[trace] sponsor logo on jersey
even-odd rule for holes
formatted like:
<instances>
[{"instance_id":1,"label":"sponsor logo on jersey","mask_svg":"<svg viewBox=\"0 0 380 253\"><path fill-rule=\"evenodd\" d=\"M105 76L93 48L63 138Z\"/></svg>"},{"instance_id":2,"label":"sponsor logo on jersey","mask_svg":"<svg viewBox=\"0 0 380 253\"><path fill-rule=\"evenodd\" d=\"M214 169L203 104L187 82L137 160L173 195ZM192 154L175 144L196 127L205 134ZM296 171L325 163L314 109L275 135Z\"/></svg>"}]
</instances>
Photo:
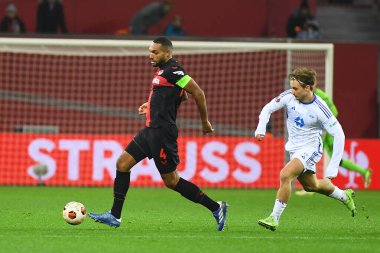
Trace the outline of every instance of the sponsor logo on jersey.
<instances>
[{"instance_id":1,"label":"sponsor logo on jersey","mask_svg":"<svg viewBox=\"0 0 380 253\"><path fill-rule=\"evenodd\" d=\"M278 102L276 103L280 102L281 99L280 96L275 98L275 102Z\"/></svg>"},{"instance_id":2,"label":"sponsor logo on jersey","mask_svg":"<svg viewBox=\"0 0 380 253\"><path fill-rule=\"evenodd\" d=\"M300 127L303 127L305 125L304 122L303 118L299 117L298 116L295 120L296 125Z\"/></svg>"},{"instance_id":3,"label":"sponsor logo on jersey","mask_svg":"<svg viewBox=\"0 0 380 253\"><path fill-rule=\"evenodd\" d=\"M174 71L173 74L184 76L184 72L182 71Z\"/></svg>"},{"instance_id":4,"label":"sponsor logo on jersey","mask_svg":"<svg viewBox=\"0 0 380 253\"><path fill-rule=\"evenodd\" d=\"M160 84L160 82L159 78L154 78L152 82L152 83L156 84Z\"/></svg>"}]
</instances>

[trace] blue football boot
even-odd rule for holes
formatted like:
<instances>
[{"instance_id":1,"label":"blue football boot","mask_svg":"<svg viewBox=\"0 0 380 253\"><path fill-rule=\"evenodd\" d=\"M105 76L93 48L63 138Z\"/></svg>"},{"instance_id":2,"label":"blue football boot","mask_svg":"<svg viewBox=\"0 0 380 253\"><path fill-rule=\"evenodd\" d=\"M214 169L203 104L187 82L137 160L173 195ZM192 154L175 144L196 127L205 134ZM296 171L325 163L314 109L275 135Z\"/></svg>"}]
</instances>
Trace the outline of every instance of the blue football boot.
<instances>
[{"instance_id":1,"label":"blue football boot","mask_svg":"<svg viewBox=\"0 0 380 253\"><path fill-rule=\"evenodd\" d=\"M90 213L89 212L89 217L95 221L98 222L105 224L112 227L119 227L121 223L121 219L118 219L111 214L111 210L107 212L98 214Z\"/></svg>"},{"instance_id":2,"label":"blue football boot","mask_svg":"<svg viewBox=\"0 0 380 253\"><path fill-rule=\"evenodd\" d=\"M224 230L226 223L227 213L227 209L228 205L227 202L223 201L219 201L217 202L220 206L220 208L212 213L216 220L218 227L217 225L217 230L220 231Z\"/></svg>"}]
</instances>

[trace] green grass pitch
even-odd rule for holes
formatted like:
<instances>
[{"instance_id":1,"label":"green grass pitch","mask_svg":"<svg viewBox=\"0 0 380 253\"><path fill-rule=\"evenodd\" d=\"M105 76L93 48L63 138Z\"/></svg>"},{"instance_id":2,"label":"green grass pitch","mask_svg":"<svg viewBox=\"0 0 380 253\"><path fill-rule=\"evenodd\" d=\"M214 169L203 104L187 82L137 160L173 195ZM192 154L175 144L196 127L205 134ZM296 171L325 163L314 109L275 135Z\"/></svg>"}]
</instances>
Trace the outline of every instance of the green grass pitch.
<instances>
[{"instance_id":1,"label":"green grass pitch","mask_svg":"<svg viewBox=\"0 0 380 253\"><path fill-rule=\"evenodd\" d=\"M0 187L0 252L29 252L151 252L215 252L219 253L226 252L293 252L343 253L354 252L380 252L380 192L370 191L358 191L355 196L358 209L358 216L353 218L343 204L330 198L316 194L311 196L293 196L282 216L278 230L273 232L258 226L256 220L266 217L271 211L274 202L275 190L228 190L204 189L208 195L217 200L227 200L229 204L227 228L224 232L216 232L216 223L210 212L201 206L188 201L175 192L167 189L147 188L149 189L133 188L129 191L122 216L123 220L121 227L116 229L94 222L87 217L83 224L76 226L67 225L62 218L62 209L67 202L75 200L82 202L89 211L100 212L109 210L112 203L112 188L40 187Z\"/></svg>"}]
</instances>

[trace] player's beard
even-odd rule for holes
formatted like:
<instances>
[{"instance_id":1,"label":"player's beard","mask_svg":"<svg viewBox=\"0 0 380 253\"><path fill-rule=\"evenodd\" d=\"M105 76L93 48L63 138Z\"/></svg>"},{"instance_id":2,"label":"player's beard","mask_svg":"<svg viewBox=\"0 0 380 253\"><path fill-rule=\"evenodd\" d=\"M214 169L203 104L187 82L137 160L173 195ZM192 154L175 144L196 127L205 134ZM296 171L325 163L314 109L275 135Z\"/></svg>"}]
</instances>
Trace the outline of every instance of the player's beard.
<instances>
[{"instance_id":1,"label":"player's beard","mask_svg":"<svg viewBox=\"0 0 380 253\"><path fill-rule=\"evenodd\" d=\"M157 61L151 60L153 68L154 67L160 67L166 63L165 59L163 58L159 59Z\"/></svg>"}]
</instances>

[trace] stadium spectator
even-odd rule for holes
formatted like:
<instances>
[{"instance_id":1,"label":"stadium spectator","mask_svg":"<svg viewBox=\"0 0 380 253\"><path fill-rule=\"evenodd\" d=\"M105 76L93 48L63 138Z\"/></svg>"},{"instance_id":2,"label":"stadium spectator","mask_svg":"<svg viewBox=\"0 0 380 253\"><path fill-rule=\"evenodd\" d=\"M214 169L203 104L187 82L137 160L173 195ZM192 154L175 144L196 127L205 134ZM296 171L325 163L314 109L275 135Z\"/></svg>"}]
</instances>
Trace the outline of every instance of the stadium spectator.
<instances>
[{"instance_id":1,"label":"stadium spectator","mask_svg":"<svg viewBox=\"0 0 380 253\"><path fill-rule=\"evenodd\" d=\"M65 22L65 18L63 4L58 0L43 0L38 4L37 13L37 25L36 32L41 33L57 33L59 32L64 33L68 33L67 27Z\"/></svg>"},{"instance_id":2,"label":"stadium spectator","mask_svg":"<svg viewBox=\"0 0 380 253\"><path fill-rule=\"evenodd\" d=\"M110 226L119 227L121 223L121 213L125 197L129 188L130 180L130 171L134 165L147 157L153 158L156 166L166 186L171 189L179 193L189 200L202 205L211 211L217 222L217 230L220 231L224 229L227 211L227 203L223 201L221 202L216 202L210 198L196 185L180 177L177 170L177 166L179 162L177 142L178 132L176 124L176 118L177 110L181 103L187 99L187 93L191 94L196 102L201 119L202 125L202 130L204 134L210 133L214 131L208 117L205 95L203 91L198 85L172 57L172 42L163 36L154 40L149 48L150 53L149 56L151 65L157 69L153 78L151 91L148 102L141 105L138 110L139 114L146 116L145 128L140 131L128 145L117 161L116 177L114 183L114 200L112 209L108 212L98 214L90 213L89 216L96 221L103 223Z\"/></svg>"},{"instance_id":3,"label":"stadium spectator","mask_svg":"<svg viewBox=\"0 0 380 253\"><path fill-rule=\"evenodd\" d=\"M319 29L319 23L317 19L315 18L311 18L313 19L309 19L305 22L303 27L296 37L298 39L306 40L311 39L320 39L321 37Z\"/></svg>"},{"instance_id":4,"label":"stadium spectator","mask_svg":"<svg viewBox=\"0 0 380 253\"><path fill-rule=\"evenodd\" d=\"M22 33L26 32L26 28L23 21L18 17L17 13L17 9L15 5L13 4L9 4L6 9L6 13L0 24L0 31L2 32L15 33Z\"/></svg>"},{"instance_id":5,"label":"stadium spectator","mask_svg":"<svg viewBox=\"0 0 380 253\"><path fill-rule=\"evenodd\" d=\"M164 34L166 36L185 36L187 35L183 27L183 20L181 16L177 15L176 15L171 23L168 24L165 29Z\"/></svg>"},{"instance_id":6,"label":"stadium spectator","mask_svg":"<svg viewBox=\"0 0 380 253\"><path fill-rule=\"evenodd\" d=\"M345 138L343 130L341 126L324 101L313 93L316 83L316 71L303 68L297 68L289 76L291 89L284 92L263 107L259 117L259 123L255 132L255 137L259 142L263 139L266 133L266 125L272 113L282 108L286 108L287 118L288 140L285 146L286 151L290 153L290 160L280 172L280 186L277 193L273 210L269 217L259 220L258 224L266 228L275 231L279 225L279 220L282 213L286 207L291 195L291 184L296 177L305 190L309 192L316 192L333 198L342 202L350 211L352 216L356 215L356 207L353 199L354 193L352 189L342 190L332 184L331 179L337 177L339 165L343 155ZM323 129L334 136L334 150L332 154L330 162L325 173L326 178L320 179L316 179L316 164L321 160L323 146L321 138L321 133Z\"/></svg>"},{"instance_id":7,"label":"stadium spectator","mask_svg":"<svg viewBox=\"0 0 380 253\"><path fill-rule=\"evenodd\" d=\"M168 14L172 7L172 3L169 1L164 1L162 2L154 2L149 4L145 6L141 9L134 15L130 21L129 26L130 33L134 35L145 35L148 33L148 29L157 24L161 20Z\"/></svg>"},{"instance_id":8,"label":"stadium spectator","mask_svg":"<svg viewBox=\"0 0 380 253\"><path fill-rule=\"evenodd\" d=\"M296 38L298 33L301 32L305 25L308 19L309 20L310 20L314 18L311 14L307 1L303 0L300 5L299 9L292 13L290 17L288 18L286 26L287 34L288 38Z\"/></svg>"}]
</instances>

